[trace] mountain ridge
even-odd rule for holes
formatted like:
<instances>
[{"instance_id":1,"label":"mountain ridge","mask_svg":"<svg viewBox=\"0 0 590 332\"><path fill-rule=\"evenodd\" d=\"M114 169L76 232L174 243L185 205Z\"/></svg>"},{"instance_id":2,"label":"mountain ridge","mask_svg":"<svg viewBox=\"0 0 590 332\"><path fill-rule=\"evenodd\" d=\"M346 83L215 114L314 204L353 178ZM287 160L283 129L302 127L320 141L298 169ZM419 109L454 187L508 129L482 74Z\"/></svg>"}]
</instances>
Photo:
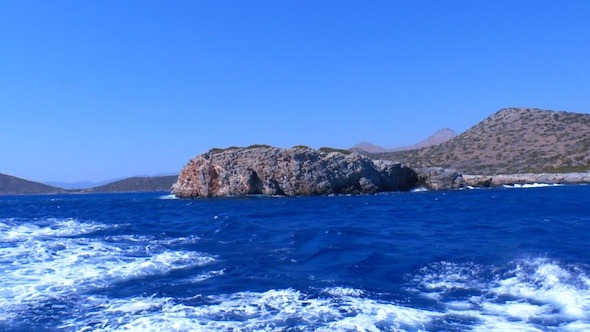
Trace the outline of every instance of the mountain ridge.
<instances>
[{"instance_id":1,"label":"mountain ridge","mask_svg":"<svg viewBox=\"0 0 590 332\"><path fill-rule=\"evenodd\" d=\"M0 173L0 195L57 194L103 193L132 192L169 191L176 180L178 175L159 176L147 177L131 177L115 181L102 185L89 188L66 189L20 178L6 174Z\"/></svg>"}]
</instances>

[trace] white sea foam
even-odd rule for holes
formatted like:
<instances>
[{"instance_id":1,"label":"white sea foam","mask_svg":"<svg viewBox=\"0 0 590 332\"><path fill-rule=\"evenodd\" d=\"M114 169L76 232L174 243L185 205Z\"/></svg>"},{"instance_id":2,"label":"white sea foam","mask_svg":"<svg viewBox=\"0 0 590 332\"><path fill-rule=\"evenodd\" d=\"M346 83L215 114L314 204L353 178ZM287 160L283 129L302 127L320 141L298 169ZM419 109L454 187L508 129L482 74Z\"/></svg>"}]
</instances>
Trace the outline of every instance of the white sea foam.
<instances>
[{"instance_id":1,"label":"white sea foam","mask_svg":"<svg viewBox=\"0 0 590 332\"><path fill-rule=\"evenodd\" d=\"M0 301L9 302L13 299L19 302L28 301L57 295L69 292L75 289L91 287L103 287L111 283L131 278L165 273L177 269L208 264L213 262L214 258L199 253L186 251L168 251L147 255L143 247L122 249L114 245L110 245L100 241L84 239L63 239L49 243L32 243L28 241L11 248L2 248L0 252L1 262L11 262L4 269L2 277L3 290L1 294Z\"/></svg>"},{"instance_id":2,"label":"white sea foam","mask_svg":"<svg viewBox=\"0 0 590 332\"><path fill-rule=\"evenodd\" d=\"M557 184L537 183L533 183L531 184L519 184L507 185L503 185L504 188L509 188L513 189L516 188L521 189L538 188L547 187L562 186L562 184Z\"/></svg>"},{"instance_id":3,"label":"white sea foam","mask_svg":"<svg viewBox=\"0 0 590 332\"><path fill-rule=\"evenodd\" d=\"M83 300L80 305L86 315L65 320L61 328L66 330L97 331L210 331L218 330L265 331L295 330L310 331L380 331L385 330L404 331L457 330L488 331L587 331L590 326L590 281L585 274L574 268L567 268L546 259L532 259L515 262L513 268L506 270L472 264L459 264L448 262L435 263L419 271L412 281L416 292L438 303L433 309L413 308L411 304L400 304L372 299L365 290L346 287L327 287L314 296L292 289L271 290L264 292L241 292L230 294L179 298L144 296L118 299L96 296ZM224 269L200 274L190 282L198 282L224 274Z\"/></svg>"},{"instance_id":4,"label":"white sea foam","mask_svg":"<svg viewBox=\"0 0 590 332\"><path fill-rule=\"evenodd\" d=\"M169 245L198 241L197 237L162 239L145 236L120 235L95 238L89 234L110 226L72 220L52 219L28 224L12 220L0 220L0 286L0 322L20 321L22 316L56 299L62 302L50 305L76 307L76 314L64 319L58 329L82 331L191 331L232 330L373 331L390 330L397 331L462 330L487 331L590 331L590 279L583 267L565 265L544 258L526 259L512 262L508 268L448 262L434 263L418 271L408 282L408 290L423 298L429 304L417 306L410 302L399 303L373 299L368 291L350 287L330 287L322 289L314 295L292 289L285 289L204 296L195 291L186 298L174 298L151 295L117 298L100 295L86 296L89 292L109 286L113 283L169 273L173 270L205 266L215 262L215 258L199 252L167 249ZM181 280L179 284L194 284L225 275L225 269L209 270L204 269L193 276Z\"/></svg>"},{"instance_id":5,"label":"white sea foam","mask_svg":"<svg viewBox=\"0 0 590 332\"><path fill-rule=\"evenodd\" d=\"M167 194L169 195L165 195L159 196L159 199L178 199L178 197L176 195L172 194Z\"/></svg>"},{"instance_id":6,"label":"white sea foam","mask_svg":"<svg viewBox=\"0 0 590 332\"><path fill-rule=\"evenodd\" d=\"M18 223L13 220L6 220L0 221L0 241L19 241L19 240L44 237L58 237L73 236L91 233L97 231L107 228L106 225L100 224L81 222L74 219L49 219L41 221L33 221L25 223Z\"/></svg>"},{"instance_id":7,"label":"white sea foam","mask_svg":"<svg viewBox=\"0 0 590 332\"><path fill-rule=\"evenodd\" d=\"M182 283L199 283L215 277L224 275L226 270L224 269L220 269L222 270L218 270L208 271L206 272L193 277L187 278L183 280L182 279Z\"/></svg>"},{"instance_id":8,"label":"white sea foam","mask_svg":"<svg viewBox=\"0 0 590 332\"><path fill-rule=\"evenodd\" d=\"M279 331L289 329L309 331L335 331L426 330L429 323L440 314L377 301L361 297L344 295L325 298L313 298L301 292L289 289L261 292L241 292L228 295L212 296L205 298L206 304L192 306L190 299L180 300L150 297L115 300L105 299L100 306L106 309L96 317L89 317L91 322L101 321L105 324L98 331L193 331L229 330L252 331L264 330L269 331ZM89 326L80 321L70 320L63 327L83 330Z\"/></svg>"},{"instance_id":9,"label":"white sea foam","mask_svg":"<svg viewBox=\"0 0 590 332\"><path fill-rule=\"evenodd\" d=\"M445 315L449 317L463 317L468 321L476 321L475 325L461 327L482 331L502 331L507 330L530 331L543 331L549 328L555 331L588 331L590 326L590 285L584 272L576 268L566 268L550 260L538 258L515 262L514 268L501 273L496 269L487 270L483 267L472 264L457 264L445 262L434 264L422 270L413 280L418 289L413 289L426 298L433 299L445 308ZM492 274L492 279L485 279L482 275Z\"/></svg>"},{"instance_id":10,"label":"white sea foam","mask_svg":"<svg viewBox=\"0 0 590 332\"><path fill-rule=\"evenodd\" d=\"M164 246L180 244L189 244L198 242L201 239L195 235L190 235L185 237L171 238L157 238L154 236L130 235L114 235L105 237L106 242L128 243L147 244L146 248L149 250L160 246Z\"/></svg>"},{"instance_id":11,"label":"white sea foam","mask_svg":"<svg viewBox=\"0 0 590 332\"><path fill-rule=\"evenodd\" d=\"M419 187L412 189L411 192L425 192L429 191L426 187L422 186L419 186Z\"/></svg>"},{"instance_id":12,"label":"white sea foam","mask_svg":"<svg viewBox=\"0 0 590 332\"><path fill-rule=\"evenodd\" d=\"M328 287L330 288L325 288L323 291L328 294L335 296L360 296L366 293L362 290L353 288L343 287Z\"/></svg>"},{"instance_id":13,"label":"white sea foam","mask_svg":"<svg viewBox=\"0 0 590 332\"><path fill-rule=\"evenodd\" d=\"M477 190L486 189L485 187L475 186L467 186L459 189L464 190Z\"/></svg>"},{"instance_id":14,"label":"white sea foam","mask_svg":"<svg viewBox=\"0 0 590 332\"><path fill-rule=\"evenodd\" d=\"M12 221L0 223L0 263L3 269L0 278L0 321L13 319L31 307L43 305L43 301L70 297L85 291L109 286L113 283L148 276L165 274L174 270L206 265L214 262L215 258L205 254L191 251L178 251L166 250L163 245L157 250L151 250L146 246L143 238L125 237L112 237L107 240L102 238L83 237L85 235L108 226L98 224L84 223L72 219L62 220L51 219L36 223L16 223ZM183 238L171 240L171 242L188 240Z\"/></svg>"}]
</instances>

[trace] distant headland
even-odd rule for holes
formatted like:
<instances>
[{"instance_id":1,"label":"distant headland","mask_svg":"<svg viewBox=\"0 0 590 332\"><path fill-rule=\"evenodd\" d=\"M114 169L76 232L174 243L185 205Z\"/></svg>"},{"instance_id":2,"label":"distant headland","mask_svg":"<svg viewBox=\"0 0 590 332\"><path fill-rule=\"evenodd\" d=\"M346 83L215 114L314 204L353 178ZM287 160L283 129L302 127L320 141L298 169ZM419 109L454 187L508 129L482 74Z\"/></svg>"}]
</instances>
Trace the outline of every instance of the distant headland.
<instances>
[{"instance_id":1,"label":"distant headland","mask_svg":"<svg viewBox=\"0 0 590 332\"><path fill-rule=\"evenodd\" d=\"M358 144L350 149L323 148L316 150L303 146L286 149L262 145L221 149L215 148L194 158L181 170L179 175L154 177L134 177L87 189L64 189L7 175L0 173L0 194L38 194L163 191L171 191L179 197L237 196L251 194L284 195L356 194L408 190L420 186L431 189L454 189L472 186L487 187L511 184L548 183L590 183L590 114L551 111L531 108L507 108L499 111L459 135L445 128L423 141L405 148L387 150L371 143Z\"/></svg>"},{"instance_id":2,"label":"distant headland","mask_svg":"<svg viewBox=\"0 0 590 332\"><path fill-rule=\"evenodd\" d=\"M168 191L176 181L178 177L177 175L167 176L143 177L132 177L116 181L95 187L83 189L66 189L37 182L31 181L16 177L0 173L0 195L16 195L39 194L73 194L96 193L131 192L145 192Z\"/></svg>"},{"instance_id":3,"label":"distant headland","mask_svg":"<svg viewBox=\"0 0 590 332\"><path fill-rule=\"evenodd\" d=\"M415 150L370 154L371 158L393 160L415 167L441 167L453 169L465 174L479 174L486 175L532 173L555 173L582 172L590 170L590 114L551 111L529 108L506 108L495 113L456 137L437 145Z\"/></svg>"}]
</instances>

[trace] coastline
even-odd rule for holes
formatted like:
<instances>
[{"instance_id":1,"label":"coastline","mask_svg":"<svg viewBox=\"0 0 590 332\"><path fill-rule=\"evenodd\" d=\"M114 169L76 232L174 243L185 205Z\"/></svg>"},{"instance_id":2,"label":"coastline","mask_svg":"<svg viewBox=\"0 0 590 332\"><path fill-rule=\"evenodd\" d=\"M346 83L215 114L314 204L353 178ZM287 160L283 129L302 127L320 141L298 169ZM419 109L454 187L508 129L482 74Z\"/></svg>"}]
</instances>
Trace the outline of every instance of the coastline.
<instances>
[{"instance_id":1,"label":"coastline","mask_svg":"<svg viewBox=\"0 0 590 332\"><path fill-rule=\"evenodd\" d=\"M533 184L537 183L550 184L586 184L590 183L590 172L575 172L571 173L531 173L509 174L485 175L475 175L463 174L462 177L467 186L480 187L497 187L505 185L524 184Z\"/></svg>"},{"instance_id":2,"label":"coastline","mask_svg":"<svg viewBox=\"0 0 590 332\"><path fill-rule=\"evenodd\" d=\"M424 188L430 190L454 190L471 187L478 188L491 188L514 185L553 184L562 184L569 185L590 184L590 171L582 172L558 173L524 173L487 175L481 174L463 174L456 170L439 167L419 168L413 168L409 167L416 172L418 179L413 187L397 191L410 191L419 188ZM173 190L161 188L148 190L136 188L125 190L107 190L71 189L64 189L58 188L58 190L46 192L1 192L0 196L27 195L55 195L59 194L78 195L101 193L130 193L153 192L161 192L172 193Z\"/></svg>"}]
</instances>

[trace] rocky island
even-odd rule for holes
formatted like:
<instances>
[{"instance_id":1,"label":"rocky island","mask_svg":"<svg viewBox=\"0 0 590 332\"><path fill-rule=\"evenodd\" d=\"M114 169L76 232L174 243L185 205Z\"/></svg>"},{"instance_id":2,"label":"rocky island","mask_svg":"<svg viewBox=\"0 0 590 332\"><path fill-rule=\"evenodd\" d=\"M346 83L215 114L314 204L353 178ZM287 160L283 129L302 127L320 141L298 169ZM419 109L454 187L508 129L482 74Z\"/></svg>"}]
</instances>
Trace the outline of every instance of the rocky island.
<instances>
[{"instance_id":1,"label":"rocky island","mask_svg":"<svg viewBox=\"0 0 590 332\"><path fill-rule=\"evenodd\" d=\"M244 148L215 149L194 158L184 167L172 189L173 194L181 198L232 196L252 194L297 196L302 195L353 194L374 193L386 191L402 191L411 189L417 184L418 178L414 170L391 161L376 161L358 154L324 149L316 150L302 146L286 149L267 146L252 146Z\"/></svg>"}]
</instances>

